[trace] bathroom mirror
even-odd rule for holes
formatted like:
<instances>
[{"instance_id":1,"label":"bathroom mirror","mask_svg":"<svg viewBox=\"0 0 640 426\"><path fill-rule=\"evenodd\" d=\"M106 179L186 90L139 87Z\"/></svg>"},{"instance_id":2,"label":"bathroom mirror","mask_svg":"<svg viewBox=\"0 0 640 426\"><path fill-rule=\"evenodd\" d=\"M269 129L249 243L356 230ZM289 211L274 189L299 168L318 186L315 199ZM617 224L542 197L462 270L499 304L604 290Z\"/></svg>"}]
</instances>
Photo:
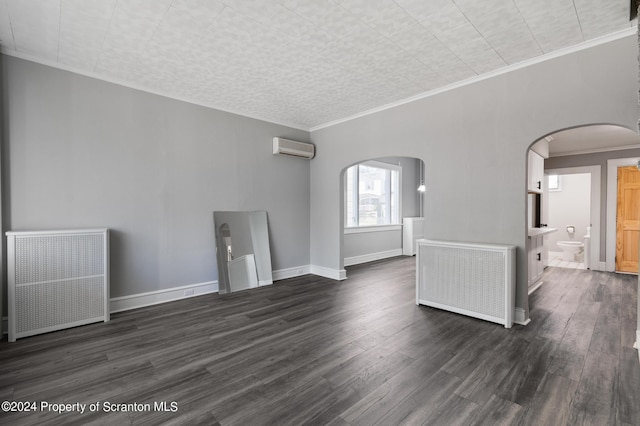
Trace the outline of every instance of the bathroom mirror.
<instances>
[{"instance_id":1,"label":"bathroom mirror","mask_svg":"<svg viewBox=\"0 0 640 426\"><path fill-rule=\"evenodd\" d=\"M268 233L267 213L263 211L244 212L240 211L215 211L214 216L214 221L216 245L216 253L218 269L219 293L224 294L272 284L272 272Z\"/></svg>"}]
</instances>

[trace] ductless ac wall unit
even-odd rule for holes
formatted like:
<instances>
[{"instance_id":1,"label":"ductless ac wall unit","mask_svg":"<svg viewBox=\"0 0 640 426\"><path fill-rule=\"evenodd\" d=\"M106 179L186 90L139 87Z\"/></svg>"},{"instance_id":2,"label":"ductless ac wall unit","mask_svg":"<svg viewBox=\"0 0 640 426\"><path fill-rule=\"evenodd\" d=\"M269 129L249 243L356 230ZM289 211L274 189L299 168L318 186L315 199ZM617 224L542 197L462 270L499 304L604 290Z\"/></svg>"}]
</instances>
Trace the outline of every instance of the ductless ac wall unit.
<instances>
[{"instance_id":1,"label":"ductless ac wall unit","mask_svg":"<svg viewBox=\"0 0 640 426\"><path fill-rule=\"evenodd\" d=\"M312 159L315 154L315 144L300 142L277 137L273 137L273 155L284 155L307 159Z\"/></svg>"}]
</instances>

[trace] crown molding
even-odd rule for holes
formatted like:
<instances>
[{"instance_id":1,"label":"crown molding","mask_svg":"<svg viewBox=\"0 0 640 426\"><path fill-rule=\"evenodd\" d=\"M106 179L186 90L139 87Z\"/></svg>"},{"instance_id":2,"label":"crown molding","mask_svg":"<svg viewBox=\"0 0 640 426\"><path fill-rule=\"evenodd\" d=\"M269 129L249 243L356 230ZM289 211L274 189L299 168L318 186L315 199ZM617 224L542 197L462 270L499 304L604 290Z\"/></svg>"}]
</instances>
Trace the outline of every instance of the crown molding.
<instances>
[{"instance_id":1,"label":"crown molding","mask_svg":"<svg viewBox=\"0 0 640 426\"><path fill-rule=\"evenodd\" d=\"M634 26L613 33L586 41L576 45L571 46L541 55L537 57L519 62L488 73L483 74L458 82L398 101L358 113L347 117L311 127L309 131L312 132L333 126L399 106L456 89L481 81L512 72L533 65L604 44L637 34L638 28Z\"/></svg>"},{"instance_id":2,"label":"crown molding","mask_svg":"<svg viewBox=\"0 0 640 426\"><path fill-rule=\"evenodd\" d=\"M191 98L179 96L120 79L104 75L46 59L37 57L2 46L0 50L2 54L24 60L87 77L110 83L159 96L211 109L273 124L280 125L309 132L309 128L301 125L277 121L258 116L248 114Z\"/></svg>"}]
</instances>

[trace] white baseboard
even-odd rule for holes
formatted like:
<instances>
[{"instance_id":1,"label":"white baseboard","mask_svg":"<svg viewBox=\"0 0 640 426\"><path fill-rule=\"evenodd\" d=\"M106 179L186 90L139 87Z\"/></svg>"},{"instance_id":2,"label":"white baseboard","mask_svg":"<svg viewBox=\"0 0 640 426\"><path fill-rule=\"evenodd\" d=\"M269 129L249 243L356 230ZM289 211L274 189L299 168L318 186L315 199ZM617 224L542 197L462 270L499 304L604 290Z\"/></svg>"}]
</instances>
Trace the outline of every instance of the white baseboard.
<instances>
[{"instance_id":1,"label":"white baseboard","mask_svg":"<svg viewBox=\"0 0 640 426\"><path fill-rule=\"evenodd\" d=\"M305 265L301 266L277 270L272 272L273 281L276 281L310 274L310 265Z\"/></svg>"},{"instance_id":2,"label":"white baseboard","mask_svg":"<svg viewBox=\"0 0 640 426\"><path fill-rule=\"evenodd\" d=\"M311 274L320 276L336 280L342 280L346 279L346 272L344 269L340 270L323 267L315 265L303 265L301 266L277 270L272 273L273 277L273 281L275 281Z\"/></svg>"},{"instance_id":3,"label":"white baseboard","mask_svg":"<svg viewBox=\"0 0 640 426\"><path fill-rule=\"evenodd\" d=\"M273 284L273 280L262 280L258 281L258 287L264 286L271 285Z\"/></svg>"},{"instance_id":4,"label":"white baseboard","mask_svg":"<svg viewBox=\"0 0 640 426\"><path fill-rule=\"evenodd\" d=\"M395 249L382 252L368 254L350 257L344 259L344 266L350 266L369 262L388 258L400 256L403 254L402 249Z\"/></svg>"},{"instance_id":5,"label":"white baseboard","mask_svg":"<svg viewBox=\"0 0 640 426\"><path fill-rule=\"evenodd\" d=\"M540 280L536 282L532 287L528 288L528 295L530 295L540 288L543 284L543 282L544 281ZM520 308L515 308L518 309L522 309Z\"/></svg>"},{"instance_id":6,"label":"white baseboard","mask_svg":"<svg viewBox=\"0 0 640 426\"><path fill-rule=\"evenodd\" d=\"M640 356L640 330L639 328L636 332L636 341L633 347L639 351L639 358Z\"/></svg>"},{"instance_id":7,"label":"white baseboard","mask_svg":"<svg viewBox=\"0 0 640 426\"><path fill-rule=\"evenodd\" d=\"M316 275L324 277L335 280L346 280L346 270L342 269L340 270L328 268L316 265L310 265L310 273Z\"/></svg>"},{"instance_id":8,"label":"white baseboard","mask_svg":"<svg viewBox=\"0 0 640 426\"><path fill-rule=\"evenodd\" d=\"M522 308L516 307L514 313L514 323L525 326L529 324L531 321L531 319L526 317L525 312L526 311Z\"/></svg>"},{"instance_id":9,"label":"white baseboard","mask_svg":"<svg viewBox=\"0 0 640 426\"><path fill-rule=\"evenodd\" d=\"M177 300L198 296L210 293L218 292L218 281L212 281L203 283L195 284L149 292L119 297L110 299L110 312L114 313Z\"/></svg>"}]
</instances>

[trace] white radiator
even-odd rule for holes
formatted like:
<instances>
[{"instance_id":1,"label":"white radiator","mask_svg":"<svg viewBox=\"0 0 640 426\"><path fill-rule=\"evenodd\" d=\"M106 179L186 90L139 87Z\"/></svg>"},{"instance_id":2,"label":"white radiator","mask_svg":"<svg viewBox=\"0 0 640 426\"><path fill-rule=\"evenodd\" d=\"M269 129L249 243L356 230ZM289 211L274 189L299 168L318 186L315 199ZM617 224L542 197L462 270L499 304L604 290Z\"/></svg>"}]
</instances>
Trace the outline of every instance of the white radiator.
<instances>
[{"instance_id":1,"label":"white radiator","mask_svg":"<svg viewBox=\"0 0 640 426\"><path fill-rule=\"evenodd\" d=\"M417 249L416 288L416 303L450 311L502 324L508 329L513 325L515 304L515 246L450 242L427 240L419 240Z\"/></svg>"},{"instance_id":2,"label":"white radiator","mask_svg":"<svg viewBox=\"0 0 640 426\"><path fill-rule=\"evenodd\" d=\"M88 230L21 232L7 232L8 311L9 341L13 342L19 338L99 321L109 321L109 246L107 229L88 229Z\"/></svg>"}]
</instances>

